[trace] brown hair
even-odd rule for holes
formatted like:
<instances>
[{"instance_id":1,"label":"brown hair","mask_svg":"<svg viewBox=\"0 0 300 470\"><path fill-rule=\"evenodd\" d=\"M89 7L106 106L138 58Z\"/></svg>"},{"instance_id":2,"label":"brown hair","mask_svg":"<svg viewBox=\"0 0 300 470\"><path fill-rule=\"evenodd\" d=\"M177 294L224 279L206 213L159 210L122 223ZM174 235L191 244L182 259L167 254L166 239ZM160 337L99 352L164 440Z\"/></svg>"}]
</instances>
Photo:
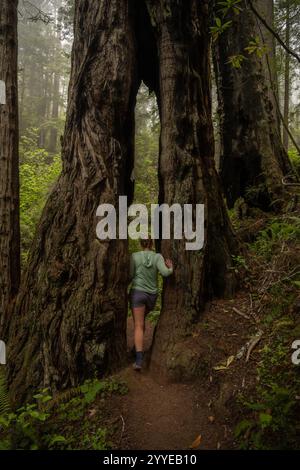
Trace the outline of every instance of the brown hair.
<instances>
[{"instance_id":1,"label":"brown hair","mask_svg":"<svg viewBox=\"0 0 300 470\"><path fill-rule=\"evenodd\" d=\"M143 249L151 249L153 246L153 241L150 237L149 239L140 239L140 244Z\"/></svg>"}]
</instances>

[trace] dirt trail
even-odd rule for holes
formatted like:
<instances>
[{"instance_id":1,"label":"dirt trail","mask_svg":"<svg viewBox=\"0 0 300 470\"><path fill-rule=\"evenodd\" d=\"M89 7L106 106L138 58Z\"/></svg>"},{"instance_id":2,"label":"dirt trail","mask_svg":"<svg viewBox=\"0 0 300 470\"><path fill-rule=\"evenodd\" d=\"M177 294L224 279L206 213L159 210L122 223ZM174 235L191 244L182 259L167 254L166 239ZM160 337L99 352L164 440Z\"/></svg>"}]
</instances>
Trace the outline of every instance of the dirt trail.
<instances>
[{"instance_id":1,"label":"dirt trail","mask_svg":"<svg viewBox=\"0 0 300 470\"><path fill-rule=\"evenodd\" d=\"M188 449L198 436L202 435L201 448L216 449L222 433L218 426L209 422L209 410L205 403L199 403L194 390L189 385L175 384L160 385L147 373L138 374L129 368L123 374L129 387L129 393L123 402L122 412L125 424L124 435L122 441L122 448L153 450L177 450Z\"/></svg>"},{"instance_id":2,"label":"dirt trail","mask_svg":"<svg viewBox=\"0 0 300 470\"><path fill-rule=\"evenodd\" d=\"M213 402L217 403L220 390L217 384L209 377L196 384L183 384L161 383L145 369L142 373L134 372L131 364L119 374L126 382L129 388L128 394L120 399L118 407L124 422L124 428L120 445L121 449L170 450L188 449L200 434L201 442L199 449L224 449L232 448L233 444L232 432L227 420L228 416L224 414L222 407L212 406ZM132 320L128 319L128 350L130 351L133 345L133 329ZM146 351L151 344L153 329L151 325L147 323L145 342Z\"/></svg>"}]
</instances>

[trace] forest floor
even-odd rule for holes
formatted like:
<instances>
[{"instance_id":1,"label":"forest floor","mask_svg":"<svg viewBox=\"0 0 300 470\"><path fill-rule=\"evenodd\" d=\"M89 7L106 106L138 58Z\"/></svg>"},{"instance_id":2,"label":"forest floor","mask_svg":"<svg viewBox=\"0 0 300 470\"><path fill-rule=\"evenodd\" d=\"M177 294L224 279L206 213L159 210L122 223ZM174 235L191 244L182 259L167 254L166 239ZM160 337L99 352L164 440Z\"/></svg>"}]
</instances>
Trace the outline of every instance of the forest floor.
<instances>
[{"instance_id":1,"label":"forest floor","mask_svg":"<svg viewBox=\"0 0 300 470\"><path fill-rule=\"evenodd\" d=\"M124 421L124 429L121 446L125 449L187 449L191 448L212 449L233 449L236 445L233 434L233 428L238 419L238 414L229 416L228 402L247 386L250 386L256 378L243 360L218 371L212 367L226 365L228 358L235 356L249 339L249 334L253 329L247 320L233 312L233 306L240 308L245 299L241 297L232 301L219 301L211 303L204 314L203 319L193 336L194 347L202 351L206 371L202 379L194 383L169 383L155 376L155 371L144 370L140 373L132 370L132 364L118 375L125 381L130 391L120 399L119 409ZM133 326L132 319L128 318L128 347L129 355L133 345ZM145 347L146 351L151 345L153 326L147 321Z\"/></svg>"},{"instance_id":2,"label":"forest floor","mask_svg":"<svg viewBox=\"0 0 300 470\"><path fill-rule=\"evenodd\" d=\"M241 441L246 447L261 448L268 446L299 446L299 438L295 444L291 414L299 415L299 397L295 395L299 387L297 370L291 361L291 345L294 340L300 338L300 325L299 270L300 256L299 237L300 233L299 218L292 215L278 219L268 218L241 223L239 227L241 235L248 237L249 247L236 261L236 271L242 281L239 289L233 299L212 301L207 307L186 346L201 352L199 368L201 373L198 379L192 383L170 383L157 376L152 367L150 372L147 368L140 373L132 369L133 358L130 354L133 344L133 322L129 317L127 332L129 365L117 375L127 383L128 393L117 400L117 408L123 424L118 448L127 449L233 449L241 447ZM145 350L150 350L154 327L147 321L145 343ZM286 444L280 436L281 428L289 430ZM241 428L237 434L237 425Z\"/></svg>"},{"instance_id":3,"label":"forest floor","mask_svg":"<svg viewBox=\"0 0 300 470\"><path fill-rule=\"evenodd\" d=\"M198 353L198 373L193 382L171 383L156 373L154 365L147 369L154 330L153 324L147 321L145 339L145 368L140 372L133 371L133 322L130 316L127 323L128 358L126 366L107 378L94 378L75 388L44 399L43 393L37 396L40 403L20 409L0 432L0 448L69 449L173 450L238 449L300 449L300 385L299 366L292 362L292 343L300 338L300 224L299 213L285 215L257 217L236 222L236 229L245 243L245 249L235 260L235 270L240 282L239 289L232 299L212 300L206 307L192 334L183 346ZM1 404L5 406L3 381L0 375L0 418ZM47 416L42 413L46 405Z\"/></svg>"}]
</instances>

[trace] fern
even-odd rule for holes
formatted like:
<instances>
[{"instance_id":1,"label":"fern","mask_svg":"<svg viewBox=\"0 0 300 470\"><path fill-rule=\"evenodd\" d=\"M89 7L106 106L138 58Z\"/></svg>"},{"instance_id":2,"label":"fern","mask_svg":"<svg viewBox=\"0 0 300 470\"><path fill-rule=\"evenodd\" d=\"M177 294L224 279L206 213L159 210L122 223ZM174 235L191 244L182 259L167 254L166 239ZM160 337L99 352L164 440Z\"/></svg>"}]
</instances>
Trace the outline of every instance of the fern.
<instances>
[{"instance_id":1,"label":"fern","mask_svg":"<svg viewBox=\"0 0 300 470\"><path fill-rule=\"evenodd\" d=\"M10 407L7 387L5 374L4 367L0 365L0 416L2 416L10 411Z\"/></svg>"},{"instance_id":2,"label":"fern","mask_svg":"<svg viewBox=\"0 0 300 470\"><path fill-rule=\"evenodd\" d=\"M72 398L75 398L82 395L81 387L77 386L60 393L53 397L51 401L50 401L46 404L45 409L50 410L57 408L62 404L68 403Z\"/></svg>"}]
</instances>

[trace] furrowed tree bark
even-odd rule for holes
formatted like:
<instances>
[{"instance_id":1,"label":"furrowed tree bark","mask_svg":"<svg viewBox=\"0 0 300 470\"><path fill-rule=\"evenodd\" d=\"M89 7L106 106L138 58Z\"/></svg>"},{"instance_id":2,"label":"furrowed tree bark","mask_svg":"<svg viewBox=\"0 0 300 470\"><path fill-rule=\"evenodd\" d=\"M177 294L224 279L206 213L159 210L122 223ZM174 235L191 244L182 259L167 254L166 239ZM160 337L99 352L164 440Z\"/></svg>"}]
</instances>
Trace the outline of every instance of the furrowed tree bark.
<instances>
[{"instance_id":1,"label":"furrowed tree bark","mask_svg":"<svg viewBox=\"0 0 300 470\"><path fill-rule=\"evenodd\" d=\"M17 79L17 10L18 2L14 0L0 0L0 79L5 83L6 91L6 104L0 104L0 340L4 321L4 314L9 303L17 293L20 279L20 243L19 220L19 177L18 168L19 164L18 145L18 102Z\"/></svg>"},{"instance_id":2,"label":"furrowed tree bark","mask_svg":"<svg viewBox=\"0 0 300 470\"><path fill-rule=\"evenodd\" d=\"M202 251L186 251L185 240L162 240L161 249L164 256L172 258L175 266L174 274L165 282L161 315L157 327L152 350L151 365L155 373L160 372L172 380L181 380L199 376L201 372L201 362L198 352L189 347L195 326L199 319L207 299L213 296L231 295L235 285L231 255L237 248L236 243L226 211L214 162L214 144L211 111L211 93L209 53L210 47L210 37L208 27L208 2L195 0L187 1L156 0L147 2L150 14L155 30L158 47L160 78L160 95L161 133L159 170L160 186L159 202L171 204L176 203L205 204L205 244Z\"/></svg>"},{"instance_id":3,"label":"furrowed tree bark","mask_svg":"<svg viewBox=\"0 0 300 470\"><path fill-rule=\"evenodd\" d=\"M231 14L226 20L231 20L232 24L225 32L220 35L214 45L214 62L217 79L221 128L221 163L220 173L228 205L231 208L239 197L243 197L250 205L259 207L265 210L280 209L284 202L282 179L286 174L293 174L293 170L287 154L282 144L278 121L278 114L274 109L274 89L267 79L266 62L265 58L259 58L255 52L250 55L244 50L254 37L261 37L261 30L251 10L244 3L242 12L238 15ZM234 68L229 62L230 57L240 54L246 57L240 68ZM255 6L263 11L266 5L258 1ZM218 5L216 1L214 10L218 13ZM265 30L264 34L265 38L268 34Z\"/></svg>"},{"instance_id":4,"label":"furrowed tree bark","mask_svg":"<svg viewBox=\"0 0 300 470\"><path fill-rule=\"evenodd\" d=\"M14 311L8 345L8 375L12 400L18 402L31 395L36 388L50 386L52 391L73 385L96 372L101 375L114 366L119 365L126 356L126 327L127 305L126 297L128 262L126 241L99 241L96 237L96 209L100 203L118 204L118 195L127 194L132 197L132 186L130 180L133 163L134 121L134 106L138 83L136 77L136 55L129 1L107 0L95 1L77 0L75 11L75 27L68 109L62 152L63 171L45 207L32 248L28 265Z\"/></svg>"}]
</instances>

